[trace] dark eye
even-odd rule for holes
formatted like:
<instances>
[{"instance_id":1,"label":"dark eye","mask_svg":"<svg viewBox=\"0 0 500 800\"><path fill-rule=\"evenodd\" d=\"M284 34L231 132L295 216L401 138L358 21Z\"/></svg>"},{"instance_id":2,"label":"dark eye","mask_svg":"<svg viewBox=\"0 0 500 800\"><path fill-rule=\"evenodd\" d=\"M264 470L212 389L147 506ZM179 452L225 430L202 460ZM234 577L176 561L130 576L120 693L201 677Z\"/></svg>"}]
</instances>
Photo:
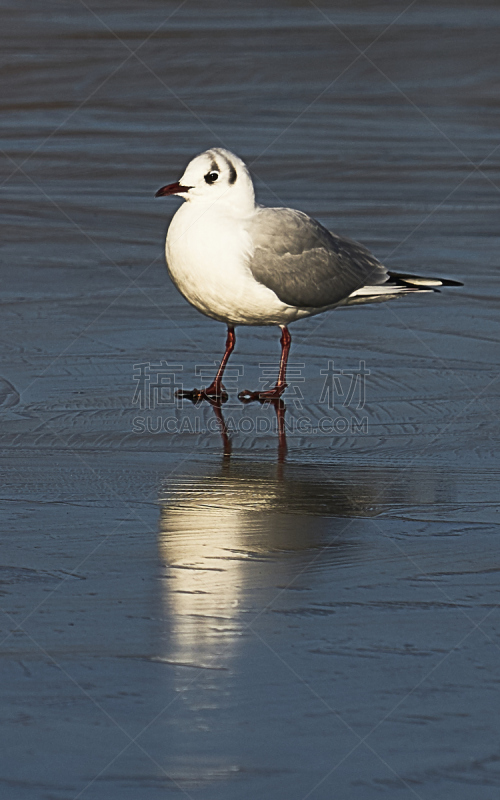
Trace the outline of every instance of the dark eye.
<instances>
[{"instance_id":1,"label":"dark eye","mask_svg":"<svg viewBox=\"0 0 500 800\"><path fill-rule=\"evenodd\" d=\"M205 175L205 180L208 184L212 184L213 183L218 179L219 175L220 174L216 171L211 171Z\"/></svg>"}]
</instances>

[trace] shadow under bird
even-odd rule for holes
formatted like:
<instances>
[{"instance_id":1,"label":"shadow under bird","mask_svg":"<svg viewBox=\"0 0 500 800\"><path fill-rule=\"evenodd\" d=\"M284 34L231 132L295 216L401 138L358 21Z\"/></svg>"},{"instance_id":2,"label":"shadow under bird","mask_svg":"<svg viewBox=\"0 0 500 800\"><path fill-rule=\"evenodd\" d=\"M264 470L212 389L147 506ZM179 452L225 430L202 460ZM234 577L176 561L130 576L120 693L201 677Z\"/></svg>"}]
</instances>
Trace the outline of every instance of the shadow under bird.
<instances>
[{"instance_id":1,"label":"shadow under bird","mask_svg":"<svg viewBox=\"0 0 500 800\"><path fill-rule=\"evenodd\" d=\"M286 388L286 369L291 340L287 325L295 321L338 307L380 302L411 293L436 291L437 287L463 285L452 280L423 277L389 271L361 244L333 233L303 212L288 208L268 208L256 204L253 184L246 164L229 150L213 148L195 157L188 165L179 181L162 187L155 196L177 195L186 201L175 214L168 229L166 241L166 257L169 273L174 283L187 300L202 313L227 325L228 329L225 352L216 376L209 387L179 393L195 402L205 399L215 403L228 399L222 381L225 367L235 344L235 325L277 326L281 328L281 361L276 385L269 391L244 391L239 394L240 401L278 401Z\"/></svg>"}]
</instances>

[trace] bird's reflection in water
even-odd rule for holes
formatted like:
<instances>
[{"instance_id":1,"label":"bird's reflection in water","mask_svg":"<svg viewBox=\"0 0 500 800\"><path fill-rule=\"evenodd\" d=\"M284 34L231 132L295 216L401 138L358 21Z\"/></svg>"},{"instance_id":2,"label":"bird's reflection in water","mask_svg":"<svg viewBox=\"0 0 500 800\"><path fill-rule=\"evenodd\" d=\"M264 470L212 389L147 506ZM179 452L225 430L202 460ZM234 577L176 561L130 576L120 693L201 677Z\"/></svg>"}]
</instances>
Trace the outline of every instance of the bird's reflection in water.
<instances>
[{"instance_id":1,"label":"bird's reflection in water","mask_svg":"<svg viewBox=\"0 0 500 800\"><path fill-rule=\"evenodd\" d=\"M239 649L238 645L259 605L272 600L282 587L302 585L316 576L363 558L369 545L365 541L366 518L378 514L381 501L387 502L386 490L394 481L385 470L361 467L346 469L331 466L258 463L224 457L221 464L206 468L201 474L170 481L161 491L160 558L167 569L163 597L165 616L168 622L168 643L161 657L171 662L222 669Z\"/></svg>"},{"instance_id":2,"label":"bird's reflection in water","mask_svg":"<svg viewBox=\"0 0 500 800\"><path fill-rule=\"evenodd\" d=\"M271 401L267 404L272 406L276 414L277 425L278 453L278 462L283 463L287 454L286 427L285 421L286 407L283 400L279 399ZM223 445L223 453L225 457L230 457L232 453L232 442L230 436L222 410L222 404L217 401L209 401L212 407L216 418Z\"/></svg>"}]
</instances>

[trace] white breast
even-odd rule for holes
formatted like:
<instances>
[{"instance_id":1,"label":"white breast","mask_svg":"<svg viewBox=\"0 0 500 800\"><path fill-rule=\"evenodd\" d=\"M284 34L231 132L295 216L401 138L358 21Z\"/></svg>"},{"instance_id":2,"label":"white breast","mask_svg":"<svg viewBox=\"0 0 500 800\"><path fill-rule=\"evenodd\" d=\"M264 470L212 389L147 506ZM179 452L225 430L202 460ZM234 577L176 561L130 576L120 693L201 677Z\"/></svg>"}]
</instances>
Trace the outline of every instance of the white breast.
<instances>
[{"instance_id":1,"label":"white breast","mask_svg":"<svg viewBox=\"0 0 500 800\"><path fill-rule=\"evenodd\" d=\"M169 272L174 283L190 303L206 315L229 324L254 324L258 325L285 324L302 315L299 311L282 303L273 291L256 282L245 262L252 249L252 243L243 219L229 216L229 211L222 213L219 208L185 202L174 216L169 227L166 242L166 256Z\"/></svg>"}]
</instances>

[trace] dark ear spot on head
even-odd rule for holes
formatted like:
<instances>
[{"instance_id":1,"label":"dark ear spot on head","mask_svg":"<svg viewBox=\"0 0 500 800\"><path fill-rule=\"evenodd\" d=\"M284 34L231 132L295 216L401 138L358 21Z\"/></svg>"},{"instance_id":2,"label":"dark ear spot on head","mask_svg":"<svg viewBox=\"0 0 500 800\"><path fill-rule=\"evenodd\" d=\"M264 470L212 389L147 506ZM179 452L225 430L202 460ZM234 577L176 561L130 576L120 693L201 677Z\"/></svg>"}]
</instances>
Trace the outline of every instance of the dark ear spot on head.
<instances>
[{"instance_id":1,"label":"dark ear spot on head","mask_svg":"<svg viewBox=\"0 0 500 800\"><path fill-rule=\"evenodd\" d=\"M237 178L237 174L235 169L234 166L231 161L228 160L229 174L229 182L230 184L234 184Z\"/></svg>"}]
</instances>

